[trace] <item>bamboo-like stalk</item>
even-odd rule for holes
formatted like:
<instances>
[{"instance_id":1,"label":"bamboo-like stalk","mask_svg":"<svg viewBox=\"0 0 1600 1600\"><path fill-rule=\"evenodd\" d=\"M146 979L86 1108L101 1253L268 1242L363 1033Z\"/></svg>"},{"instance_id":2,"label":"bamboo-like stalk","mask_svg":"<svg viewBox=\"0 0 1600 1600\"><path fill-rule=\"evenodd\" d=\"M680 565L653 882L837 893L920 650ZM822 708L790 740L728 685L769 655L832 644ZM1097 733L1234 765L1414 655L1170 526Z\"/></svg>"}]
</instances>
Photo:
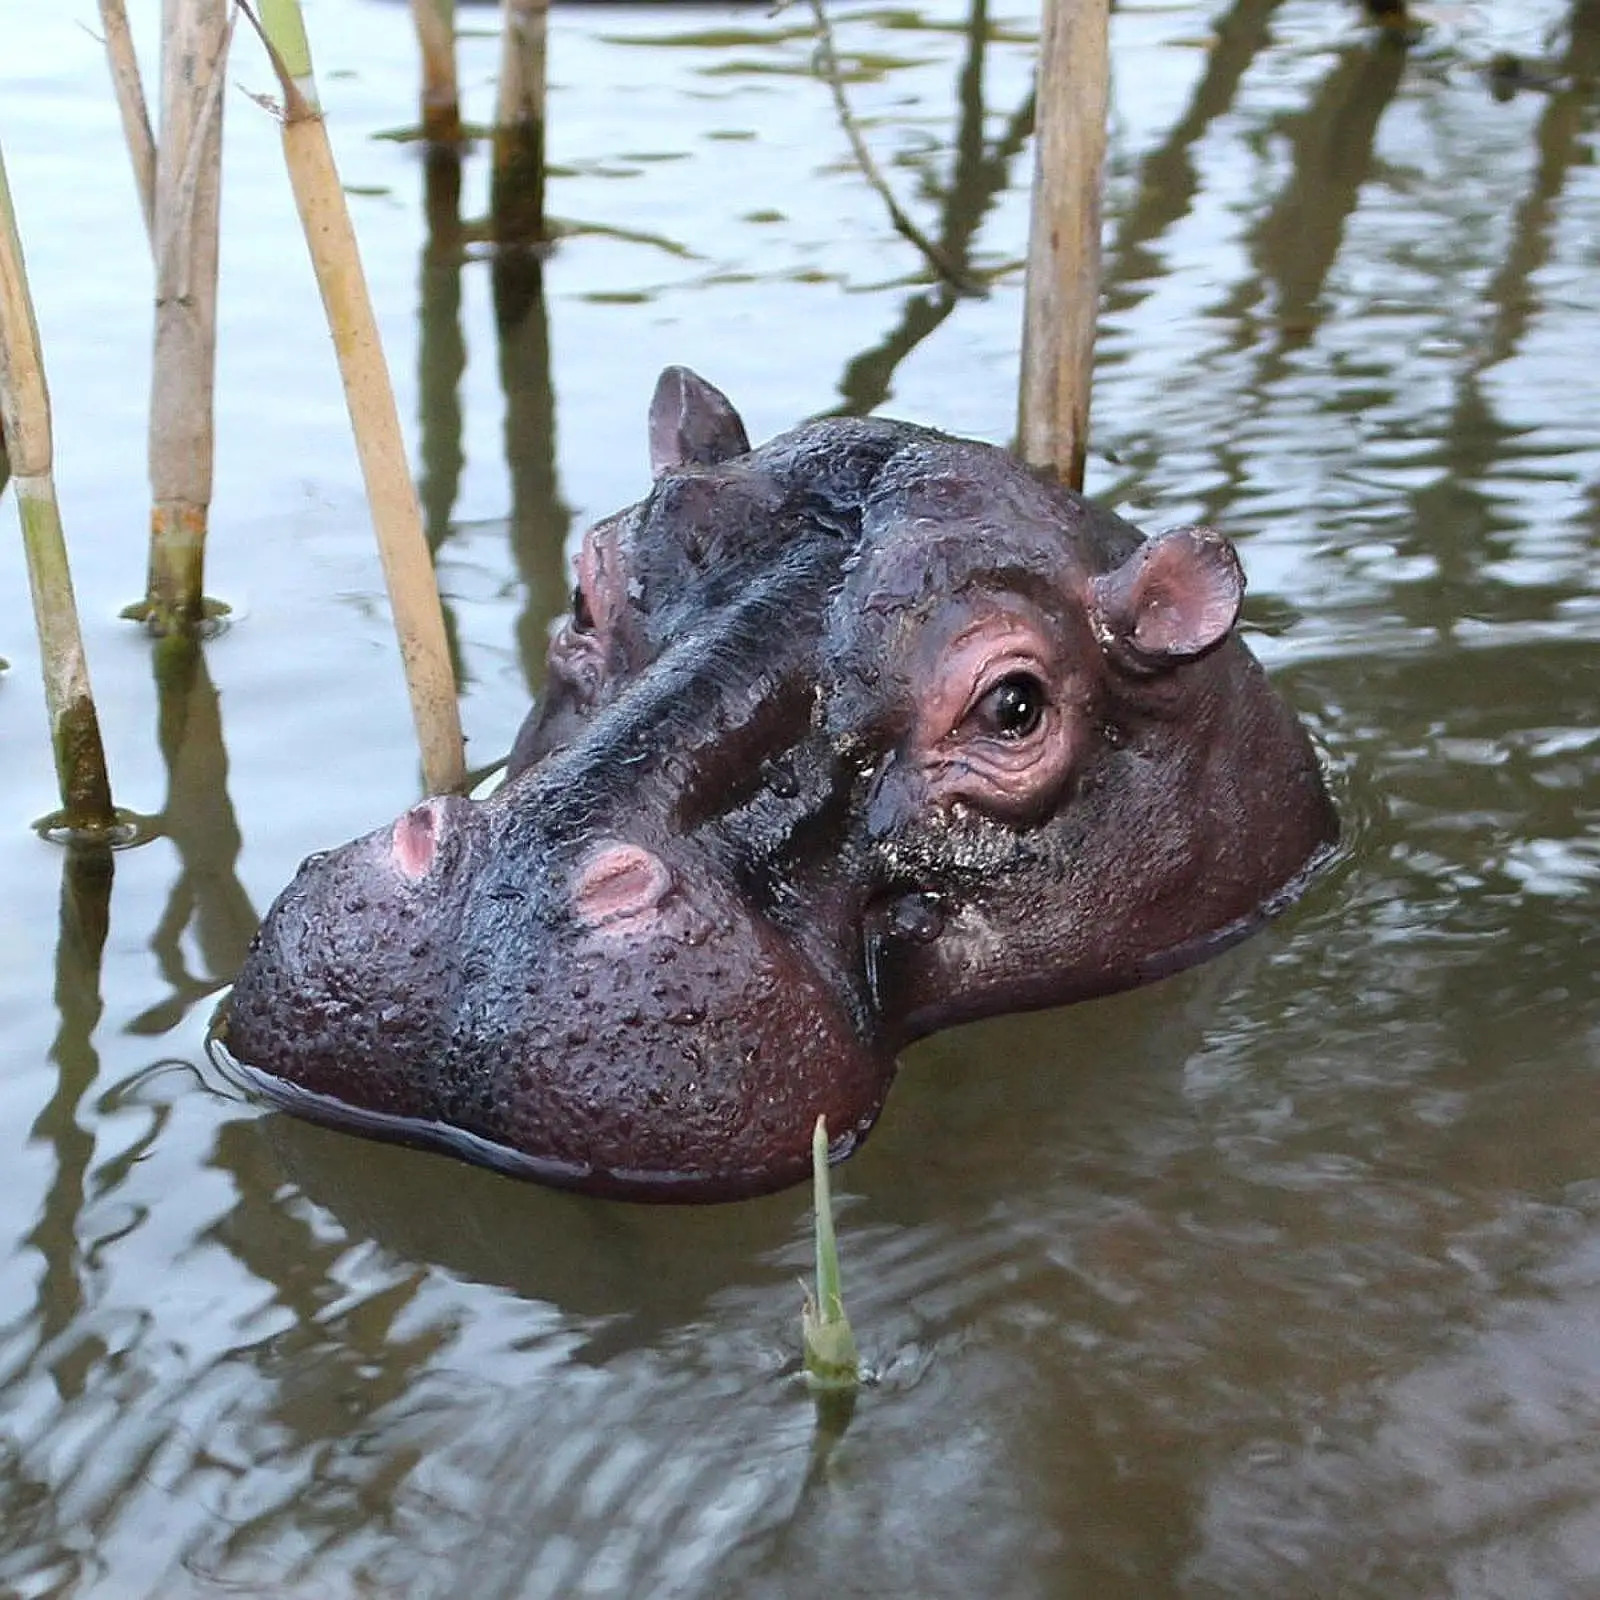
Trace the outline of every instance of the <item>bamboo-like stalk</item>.
<instances>
[{"instance_id":1,"label":"bamboo-like stalk","mask_svg":"<svg viewBox=\"0 0 1600 1600\"><path fill-rule=\"evenodd\" d=\"M544 204L547 54L549 0L502 0L502 52L495 121L491 208L495 240L502 245L529 246L545 238Z\"/></svg>"},{"instance_id":2,"label":"bamboo-like stalk","mask_svg":"<svg viewBox=\"0 0 1600 1600\"><path fill-rule=\"evenodd\" d=\"M147 597L138 613L157 634L194 627L203 620L203 563L213 479L213 412L224 67L231 28L226 0L164 0L160 136L156 164L154 236L156 308L149 451L152 504Z\"/></svg>"},{"instance_id":3,"label":"bamboo-like stalk","mask_svg":"<svg viewBox=\"0 0 1600 1600\"><path fill-rule=\"evenodd\" d=\"M53 444L48 393L35 317L4 162L0 157L0 412L21 520L63 816L59 820L70 829L105 833L115 822L106 764L76 609L53 476Z\"/></svg>"},{"instance_id":4,"label":"bamboo-like stalk","mask_svg":"<svg viewBox=\"0 0 1600 1600\"><path fill-rule=\"evenodd\" d=\"M320 107L299 0L262 0L259 20L283 91L282 138L287 166L333 338L392 607L427 789L434 793L459 791L465 784L464 748L441 605L391 386L354 233Z\"/></svg>"},{"instance_id":5,"label":"bamboo-like stalk","mask_svg":"<svg viewBox=\"0 0 1600 1600\"><path fill-rule=\"evenodd\" d=\"M1108 0L1045 0L1038 72L1036 151L1024 312L1019 417L1020 448L1023 459L1081 490L1086 456L1092 363L1099 304L1101 196L1109 103Z\"/></svg>"},{"instance_id":6,"label":"bamboo-like stalk","mask_svg":"<svg viewBox=\"0 0 1600 1600\"><path fill-rule=\"evenodd\" d=\"M156 150L131 33L123 0L98 0L112 78L148 238L154 243Z\"/></svg>"},{"instance_id":7,"label":"bamboo-like stalk","mask_svg":"<svg viewBox=\"0 0 1600 1600\"><path fill-rule=\"evenodd\" d=\"M458 143L462 137L462 128L456 58L454 0L411 0L411 9L421 54L422 86L420 101L421 124L425 138L431 143Z\"/></svg>"}]
</instances>

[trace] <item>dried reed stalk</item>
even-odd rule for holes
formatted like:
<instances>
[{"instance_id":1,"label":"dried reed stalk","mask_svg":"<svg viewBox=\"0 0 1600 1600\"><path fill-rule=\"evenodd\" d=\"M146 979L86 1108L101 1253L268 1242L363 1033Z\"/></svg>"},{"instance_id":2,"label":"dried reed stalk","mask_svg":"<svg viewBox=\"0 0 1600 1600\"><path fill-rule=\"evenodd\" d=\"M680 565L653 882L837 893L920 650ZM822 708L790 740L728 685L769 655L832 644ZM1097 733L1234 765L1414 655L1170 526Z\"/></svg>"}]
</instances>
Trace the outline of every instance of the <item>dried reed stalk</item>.
<instances>
[{"instance_id":1,"label":"dried reed stalk","mask_svg":"<svg viewBox=\"0 0 1600 1600\"><path fill-rule=\"evenodd\" d=\"M154 244L156 150L131 33L123 0L98 0L112 78L147 234Z\"/></svg>"},{"instance_id":2,"label":"dried reed stalk","mask_svg":"<svg viewBox=\"0 0 1600 1600\"><path fill-rule=\"evenodd\" d=\"M495 119L491 207L495 240L502 245L527 246L541 242L545 236L544 200L547 55L549 0L503 0L501 63Z\"/></svg>"},{"instance_id":3,"label":"dried reed stalk","mask_svg":"<svg viewBox=\"0 0 1600 1600\"><path fill-rule=\"evenodd\" d=\"M424 535L418 499L408 463L397 410L352 225L324 123L298 0L261 0L259 26L272 58L283 96L281 131L287 166L333 338L394 617L427 786L431 793L460 791L466 779L459 710L436 579Z\"/></svg>"},{"instance_id":4,"label":"dried reed stalk","mask_svg":"<svg viewBox=\"0 0 1600 1600\"><path fill-rule=\"evenodd\" d=\"M42 666L45 694L63 813L56 821L73 831L105 835L115 824L110 785L77 614L53 476L53 445L49 401L36 322L8 182L0 158L0 422L6 440L21 523Z\"/></svg>"},{"instance_id":5,"label":"dried reed stalk","mask_svg":"<svg viewBox=\"0 0 1600 1600\"><path fill-rule=\"evenodd\" d=\"M136 612L156 634L193 628L204 619L203 564L213 477L214 427L213 414L224 69L231 28L226 0L165 0L163 11L161 122L155 176L154 231L156 314L149 443L152 514L146 601Z\"/></svg>"},{"instance_id":6,"label":"dried reed stalk","mask_svg":"<svg viewBox=\"0 0 1600 1600\"><path fill-rule=\"evenodd\" d=\"M422 130L429 143L457 143L463 137L456 61L454 0L411 0L411 9L421 53L422 85L420 104Z\"/></svg>"},{"instance_id":7,"label":"dried reed stalk","mask_svg":"<svg viewBox=\"0 0 1600 1600\"><path fill-rule=\"evenodd\" d=\"M1108 0L1045 0L1038 74L1036 152L1025 298L1019 416L1020 451L1025 461L1047 470L1077 490L1083 486L1095 334L1099 305L1101 197L1109 103Z\"/></svg>"}]
</instances>

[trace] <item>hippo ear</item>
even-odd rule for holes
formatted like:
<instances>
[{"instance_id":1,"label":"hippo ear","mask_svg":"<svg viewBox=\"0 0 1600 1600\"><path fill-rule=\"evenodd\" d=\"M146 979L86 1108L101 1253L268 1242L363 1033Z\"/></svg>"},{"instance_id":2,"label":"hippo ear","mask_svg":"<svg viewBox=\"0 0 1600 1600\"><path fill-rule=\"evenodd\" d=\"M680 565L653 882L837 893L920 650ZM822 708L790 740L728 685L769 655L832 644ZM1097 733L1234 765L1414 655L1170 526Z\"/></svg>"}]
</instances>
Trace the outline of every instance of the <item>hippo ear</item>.
<instances>
[{"instance_id":1,"label":"hippo ear","mask_svg":"<svg viewBox=\"0 0 1600 1600\"><path fill-rule=\"evenodd\" d=\"M1199 658L1225 640L1237 620L1246 584L1232 544L1212 530L1195 527L1170 530L1145 541L1120 567L1089 580L1088 606L1091 624L1108 652L1131 670L1148 673Z\"/></svg>"},{"instance_id":2,"label":"hippo ear","mask_svg":"<svg viewBox=\"0 0 1600 1600\"><path fill-rule=\"evenodd\" d=\"M655 478L684 465L711 466L748 452L751 447L742 421L727 396L688 368L669 365L659 377L649 410L649 444L652 473Z\"/></svg>"}]
</instances>

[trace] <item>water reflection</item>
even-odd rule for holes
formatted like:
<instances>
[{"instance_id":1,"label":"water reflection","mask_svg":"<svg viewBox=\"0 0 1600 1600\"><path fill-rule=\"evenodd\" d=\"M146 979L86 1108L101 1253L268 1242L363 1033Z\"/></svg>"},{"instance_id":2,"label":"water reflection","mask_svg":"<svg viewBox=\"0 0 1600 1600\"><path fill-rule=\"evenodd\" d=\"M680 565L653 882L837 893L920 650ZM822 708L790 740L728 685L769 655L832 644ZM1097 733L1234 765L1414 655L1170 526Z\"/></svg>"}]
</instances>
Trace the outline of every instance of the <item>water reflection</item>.
<instances>
[{"instance_id":1,"label":"water reflection","mask_svg":"<svg viewBox=\"0 0 1600 1600\"><path fill-rule=\"evenodd\" d=\"M1419 626L1435 626L1450 638L1462 619L1504 621L1551 617L1568 589L1559 563L1530 574L1516 559L1525 521L1515 500L1506 494L1506 468L1530 455L1526 426L1501 420L1491 393L1493 368L1515 356L1541 306L1536 281L1549 265L1559 200L1576 166L1592 159L1581 128L1600 60L1600 5L1587 0L1573 9L1559 86L1549 97L1535 131L1537 158L1528 188L1514 212L1506 254L1483 291L1483 317L1469 339L1437 455L1420 457L1432 470L1424 487L1410 499L1416 534L1398 544L1402 557L1425 556L1430 571L1398 590L1401 613ZM1545 470L1559 475L1563 465L1556 459ZM1500 579L1504 571L1517 573L1511 584Z\"/></svg>"},{"instance_id":2,"label":"water reflection","mask_svg":"<svg viewBox=\"0 0 1600 1600\"><path fill-rule=\"evenodd\" d=\"M987 0L973 0L965 27L966 51L957 85L958 118L954 135L951 177L942 197L937 243L941 256L962 282L973 281L973 247L979 230L993 203L1011 182L1013 166L1031 136L1034 120L1033 95L1028 96L991 147L984 138L988 112L984 96L984 62L991 24ZM843 403L829 414L866 415L890 399L896 368L946 321L964 296L944 280L908 299L896 326L877 345L852 359L838 383Z\"/></svg>"},{"instance_id":3,"label":"water reflection","mask_svg":"<svg viewBox=\"0 0 1600 1600\"><path fill-rule=\"evenodd\" d=\"M510 482L510 549L526 600L516 626L516 640L529 690L536 695L542 687L549 623L567 608L565 543L573 516L559 493L556 445L556 418L548 312L544 292L544 260L535 250L498 250L492 265L494 306L501 382L506 404L504 447Z\"/></svg>"},{"instance_id":4,"label":"water reflection","mask_svg":"<svg viewBox=\"0 0 1600 1600\"><path fill-rule=\"evenodd\" d=\"M449 536L464 463L463 422L460 387L468 358L462 322L462 269L465 258L466 232L461 217L462 152L458 144L427 144L423 157L425 236L419 278L418 356L419 452L418 491L426 539L436 561ZM453 678L459 690L469 686L468 666L461 646L459 623L448 596L442 595L445 631Z\"/></svg>"},{"instance_id":5,"label":"water reflection","mask_svg":"<svg viewBox=\"0 0 1600 1600\"><path fill-rule=\"evenodd\" d=\"M150 943L169 993L129 1022L129 1032L156 1036L169 1032L200 1002L232 981L260 919L236 872L242 841L228 789L228 761L222 730L219 700L200 641L176 638L162 643L154 653L159 702L158 740L167 773L167 799L161 812L145 821L149 836L169 839L180 865ZM205 965L202 973L191 973L184 942L191 937Z\"/></svg>"},{"instance_id":6,"label":"water reflection","mask_svg":"<svg viewBox=\"0 0 1600 1600\"><path fill-rule=\"evenodd\" d=\"M38 1255L37 1293L32 1305L14 1307L0 1334L0 1408L16 1419L38 1412L42 1384L55 1408L82 1404L94 1372L105 1357L105 1343L84 1323L90 1267L83 1246L82 1219L96 1153L92 1106L86 1105L100 1065L92 1038L102 1014L101 975L114 870L110 849L74 846L63 856L53 998L59 1020L49 1059L56 1072L53 1090L29 1132L29 1143L47 1152L50 1170L38 1216L21 1242ZM44 1452L28 1452L23 1430L7 1428L0 1451L0 1496L13 1554L0 1557L0 1582L44 1576L68 1582L78 1569L63 1538L69 1532L59 1516L59 1485ZM45 1573L33 1566L44 1551Z\"/></svg>"}]
</instances>

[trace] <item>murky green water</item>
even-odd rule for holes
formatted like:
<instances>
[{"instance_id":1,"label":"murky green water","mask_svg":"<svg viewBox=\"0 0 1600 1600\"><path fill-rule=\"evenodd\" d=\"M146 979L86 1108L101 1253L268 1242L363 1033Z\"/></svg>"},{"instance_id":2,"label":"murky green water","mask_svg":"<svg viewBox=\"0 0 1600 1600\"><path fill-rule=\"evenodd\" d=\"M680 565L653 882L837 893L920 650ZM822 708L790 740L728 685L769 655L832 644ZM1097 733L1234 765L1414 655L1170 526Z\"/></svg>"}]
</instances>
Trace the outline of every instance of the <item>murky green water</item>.
<instances>
[{"instance_id":1,"label":"murky green water","mask_svg":"<svg viewBox=\"0 0 1600 1600\"><path fill-rule=\"evenodd\" d=\"M192 682L158 702L147 641L115 613L142 588L149 269L87 0L34 9L0 56L0 127L26 237L56 401L60 483L119 799L159 818L162 838L117 857L111 890L28 831L54 794L18 542L0 545L0 1198L0 1589L19 1595L1578 1596L1600 1573L1600 1004L1596 985L1600 470L1600 165L1595 164L1600 6L1455 4L1412 58L1372 44L1335 0L1118 7L1108 271L1090 487L1153 524L1213 519L1241 542L1261 652L1324 742L1353 827L1346 858L1282 924L1208 968L1119 1000L961 1031L916 1050L867 1149L839 1173L848 1301L877 1381L831 1449L796 1376L798 1285L809 1251L804 1194L694 1212L605 1206L287 1121L234 1099L203 1068L204 1024L260 912L303 854L384 821L416 796L416 760L338 388L268 119L230 95L213 589L237 609ZM687 360L731 392L759 436L843 404L1003 439L1013 427L1032 6L990 0L991 43L977 51L962 0L837 12L861 116L890 175L925 225L998 279L986 301L944 301L854 172L809 59L802 9L574 7L558 13L552 48L552 211L583 227L547 263L541 300L495 286L484 250L427 246L415 153L372 135L409 119L416 67L403 8L376 0L308 4L341 158L440 547L476 764L503 752L525 707L545 619L564 602L563 539L644 488L643 408L658 367ZM1555 82L1498 100L1474 65L1501 50L1544 61ZM463 52L473 114L487 116L495 54L484 9ZM262 90L267 71L243 37L231 76ZM482 158L468 166L466 213L483 209Z\"/></svg>"}]
</instances>

